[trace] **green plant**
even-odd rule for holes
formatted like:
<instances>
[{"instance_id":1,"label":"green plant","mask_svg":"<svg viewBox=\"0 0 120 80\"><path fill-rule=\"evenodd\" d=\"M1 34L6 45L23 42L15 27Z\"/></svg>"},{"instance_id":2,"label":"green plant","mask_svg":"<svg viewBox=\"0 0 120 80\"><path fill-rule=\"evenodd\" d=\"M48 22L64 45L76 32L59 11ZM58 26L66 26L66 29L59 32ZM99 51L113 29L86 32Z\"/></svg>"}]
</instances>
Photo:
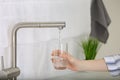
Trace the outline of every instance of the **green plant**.
<instances>
[{"instance_id":1,"label":"green plant","mask_svg":"<svg viewBox=\"0 0 120 80\"><path fill-rule=\"evenodd\" d=\"M98 49L98 47L100 43L97 39L89 37L87 40L83 40L81 44L82 47L84 52L85 58L87 60L91 60L95 59Z\"/></svg>"}]
</instances>

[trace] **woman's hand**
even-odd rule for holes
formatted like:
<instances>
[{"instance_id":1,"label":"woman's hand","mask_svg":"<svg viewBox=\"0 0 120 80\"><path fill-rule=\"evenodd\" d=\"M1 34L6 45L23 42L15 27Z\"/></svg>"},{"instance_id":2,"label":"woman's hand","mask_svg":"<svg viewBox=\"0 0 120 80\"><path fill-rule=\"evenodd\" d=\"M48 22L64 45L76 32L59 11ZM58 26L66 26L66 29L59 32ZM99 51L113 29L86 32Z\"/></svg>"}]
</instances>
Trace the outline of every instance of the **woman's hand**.
<instances>
[{"instance_id":1,"label":"woman's hand","mask_svg":"<svg viewBox=\"0 0 120 80\"><path fill-rule=\"evenodd\" d=\"M67 68L73 71L108 71L107 66L104 60L104 59L90 60L78 60L76 59L68 53L64 51L61 52L60 50L55 50L52 52L52 56L56 56L56 55L60 57L61 57L66 60L66 68ZM52 57L52 62L55 63L54 57L53 59Z\"/></svg>"}]
</instances>

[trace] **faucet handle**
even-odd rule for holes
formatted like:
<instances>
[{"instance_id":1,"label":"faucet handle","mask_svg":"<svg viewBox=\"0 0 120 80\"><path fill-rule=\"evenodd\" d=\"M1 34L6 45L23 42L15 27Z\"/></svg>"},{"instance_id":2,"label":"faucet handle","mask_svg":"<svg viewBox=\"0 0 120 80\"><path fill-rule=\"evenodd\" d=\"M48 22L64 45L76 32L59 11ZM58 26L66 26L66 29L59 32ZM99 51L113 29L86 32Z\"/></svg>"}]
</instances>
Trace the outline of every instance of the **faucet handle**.
<instances>
[{"instance_id":1,"label":"faucet handle","mask_svg":"<svg viewBox=\"0 0 120 80\"><path fill-rule=\"evenodd\" d=\"M9 79L15 77L16 77L20 74L20 70L17 66L16 68L10 68L4 69L1 71L0 72L0 80L2 79L6 79L4 80Z\"/></svg>"}]
</instances>

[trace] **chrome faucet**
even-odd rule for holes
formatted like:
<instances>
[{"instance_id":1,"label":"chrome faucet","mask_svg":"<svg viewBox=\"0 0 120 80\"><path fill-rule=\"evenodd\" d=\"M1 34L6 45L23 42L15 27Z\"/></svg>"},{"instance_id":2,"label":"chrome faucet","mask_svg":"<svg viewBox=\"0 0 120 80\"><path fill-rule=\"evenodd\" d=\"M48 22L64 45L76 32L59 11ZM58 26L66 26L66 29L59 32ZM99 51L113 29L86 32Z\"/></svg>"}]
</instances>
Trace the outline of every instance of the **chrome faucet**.
<instances>
[{"instance_id":1,"label":"chrome faucet","mask_svg":"<svg viewBox=\"0 0 120 80\"><path fill-rule=\"evenodd\" d=\"M2 79L11 80L17 80L17 76L19 76L20 72L20 70L17 65L17 31L22 28L57 28L61 30L62 29L65 27L65 22L24 22L16 24L14 28L12 29L11 40L11 64L12 64L11 68L5 69L4 68L1 72L0 70L0 80Z\"/></svg>"}]
</instances>

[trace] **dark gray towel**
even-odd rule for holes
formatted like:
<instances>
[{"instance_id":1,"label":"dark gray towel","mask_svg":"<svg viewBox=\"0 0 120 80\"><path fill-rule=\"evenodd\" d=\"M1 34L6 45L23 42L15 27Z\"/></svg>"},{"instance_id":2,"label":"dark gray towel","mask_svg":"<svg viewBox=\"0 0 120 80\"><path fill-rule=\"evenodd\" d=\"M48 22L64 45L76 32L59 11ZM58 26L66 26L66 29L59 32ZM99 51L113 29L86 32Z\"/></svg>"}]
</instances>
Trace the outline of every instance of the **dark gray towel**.
<instances>
[{"instance_id":1,"label":"dark gray towel","mask_svg":"<svg viewBox=\"0 0 120 80\"><path fill-rule=\"evenodd\" d=\"M106 43L109 36L108 30L107 29L109 25L111 22L111 21L105 7L102 1L103 0L92 0L91 7L91 31L90 36L97 38L98 40L104 43Z\"/></svg>"}]
</instances>

